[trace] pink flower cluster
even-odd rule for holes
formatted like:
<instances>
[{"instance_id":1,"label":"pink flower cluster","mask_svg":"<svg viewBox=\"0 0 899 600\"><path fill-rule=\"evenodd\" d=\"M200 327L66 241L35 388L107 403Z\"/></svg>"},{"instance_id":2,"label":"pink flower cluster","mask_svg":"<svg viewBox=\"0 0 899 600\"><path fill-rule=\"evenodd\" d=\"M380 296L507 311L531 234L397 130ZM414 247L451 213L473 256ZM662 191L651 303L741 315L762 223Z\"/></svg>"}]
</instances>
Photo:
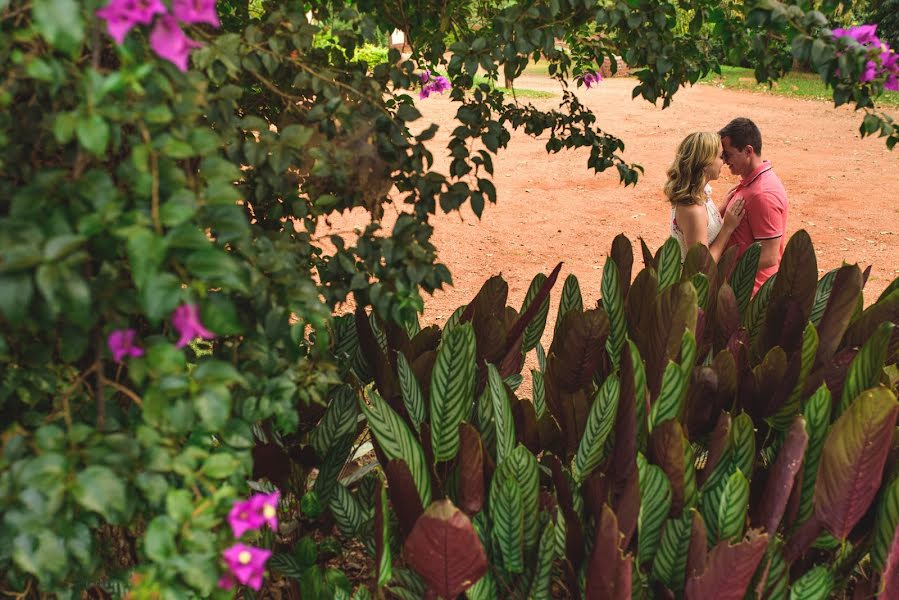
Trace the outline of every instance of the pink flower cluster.
<instances>
[{"instance_id":1,"label":"pink flower cluster","mask_svg":"<svg viewBox=\"0 0 899 600\"><path fill-rule=\"evenodd\" d=\"M229 570L219 581L219 586L223 589L232 589L237 582L257 590L261 589L266 563L271 555L271 551L237 542L223 552L223 558ZM247 500L235 502L228 516L228 520L235 538L239 538L248 531L256 530L267 524L275 532L278 526L277 509L280 493L276 491L270 494L256 494Z\"/></svg>"},{"instance_id":2,"label":"pink flower cluster","mask_svg":"<svg viewBox=\"0 0 899 600\"><path fill-rule=\"evenodd\" d=\"M166 7L161 0L111 0L105 7L97 11L96 15L106 21L108 33L118 44L122 44L126 36L135 25L148 25L157 17L149 39L151 47L157 55L173 63L182 71L186 71L190 52L201 45L184 34L179 23L191 24L206 23L214 27L219 27L220 23L216 10L216 0L172 0L172 15L168 14Z\"/></svg>"},{"instance_id":3,"label":"pink flower cluster","mask_svg":"<svg viewBox=\"0 0 899 600\"><path fill-rule=\"evenodd\" d=\"M592 88L594 85L598 85L603 79L601 73L597 72L589 72L584 75L582 79L584 86L588 89Z\"/></svg>"},{"instance_id":4,"label":"pink flower cluster","mask_svg":"<svg viewBox=\"0 0 899 600\"><path fill-rule=\"evenodd\" d=\"M842 28L835 29L831 32L835 38L850 38L868 49L868 59L865 64L865 68L859 79L862 84L883 77L885 90L899 91L899 55L884 42L877 37L876 32L877 24L867 24L844 29Z\"/></svg>"},{"instance_id":5,"label":"pink flower cluster","mask_svg":"<svg viewBox=\"0 0 899 600\"><path fill-rule=\"evenodd\" d=\"M433 77L432 73L428 69L419 75L422 86L419 96L420 99L428 98L432 93L442 93L452 87L449 81L446 77L442 76Z\"/></svg>"},{"instance_id":6,"label":"pink flower cluster","mask_svg":"<svg viewBox=\"0 0 899 600\"><path fill-rule=\"evenodd\" d=\"M199 311L197 305L188 303L180 306L172 313L171 321L173 326L179 334L179 339L175 346L182 348L196 338L213 339L215 334L205 328L200 320ZM136 338L136 331L130 328L114 330L107 336L107 345L115 361L120 363L126 356L139 357L144 354L144 349L138 345Z\"/></svg>"}]
</instances>

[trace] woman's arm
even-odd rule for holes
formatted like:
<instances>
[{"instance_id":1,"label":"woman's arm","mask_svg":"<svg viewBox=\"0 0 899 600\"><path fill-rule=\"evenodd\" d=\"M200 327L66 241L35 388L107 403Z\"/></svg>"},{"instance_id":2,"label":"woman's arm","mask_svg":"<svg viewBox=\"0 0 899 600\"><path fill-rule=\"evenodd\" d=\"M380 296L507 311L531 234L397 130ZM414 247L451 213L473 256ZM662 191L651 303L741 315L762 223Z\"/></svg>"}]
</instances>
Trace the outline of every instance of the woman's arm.
<instances>
[{"instance_id":1,"label":"woman's arm","mask_svg":"<svg viewBox=\"0 0 899 600\"><path fill-rule=\"evenodd\" d=\"M744 216L743 199L741 198L730 204L725 211L722 228L709 248L710 253L717 263L726 248L731 235Z\"/></svg>"},{"instance_id":2,"label":"woman's arm","mask_svg":"<svg viewBox=\"0 0 899 600\"><path fill-rule=\"evenodd\" d=\"M675 218L677 225L683 233L684 237L685 245L687 249L698 243L708 246L708 213L705 206L696 204L684 205L678 204L675 209Z\"/></svg>"}]
</instances>

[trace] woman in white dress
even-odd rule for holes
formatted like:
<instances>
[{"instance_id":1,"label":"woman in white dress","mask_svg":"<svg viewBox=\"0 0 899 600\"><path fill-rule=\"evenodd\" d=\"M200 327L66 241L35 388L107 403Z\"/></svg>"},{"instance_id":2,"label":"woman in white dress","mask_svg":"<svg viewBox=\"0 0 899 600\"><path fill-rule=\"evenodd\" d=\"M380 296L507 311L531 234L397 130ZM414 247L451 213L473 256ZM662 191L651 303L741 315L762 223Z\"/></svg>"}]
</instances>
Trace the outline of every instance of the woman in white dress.
<instances>
[{"instance_id":1,"label":"woman in white dress","mask_svg":"<svg viewBox=\"0 0 899 600\"><path fill-rule=\"evenodd\" d=\"M679 145L675 160L667 172L668 179L664 189L667 198L672 206L671 235L678 240L683 260L689 248L697 243L706 245L716 262L720 259L732 233L744 216L743 201L733 202L723 217L712 199L712 189L708 182L718 179L723 164L721 143L717 132L696 132L688 135Z\"/></svg>"}]
</instances>

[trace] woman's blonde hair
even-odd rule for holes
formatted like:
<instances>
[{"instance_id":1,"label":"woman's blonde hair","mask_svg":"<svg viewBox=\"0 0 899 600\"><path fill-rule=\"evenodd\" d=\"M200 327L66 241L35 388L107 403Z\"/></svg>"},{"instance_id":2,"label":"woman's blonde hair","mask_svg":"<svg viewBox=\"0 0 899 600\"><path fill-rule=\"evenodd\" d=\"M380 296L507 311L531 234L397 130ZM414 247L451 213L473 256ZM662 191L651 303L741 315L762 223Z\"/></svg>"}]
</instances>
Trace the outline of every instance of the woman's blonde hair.
<instances>
[{"instance_id":1,"label":"woman's blonde hair","mask_svg":"<svg viewBox=\"0 0 899 600\"><path fill-rule=\"evenodd\" d=\"M685 137L678 147L675 160L667 172L668 180L665 185L664 191L667 198L672 205L679 204L704 204L706 200L704 189L706 183L705 168L712 164L721 151L720 146L720 139L717 133L711 132L694 132Z\"/></svg>"}]
</instances>

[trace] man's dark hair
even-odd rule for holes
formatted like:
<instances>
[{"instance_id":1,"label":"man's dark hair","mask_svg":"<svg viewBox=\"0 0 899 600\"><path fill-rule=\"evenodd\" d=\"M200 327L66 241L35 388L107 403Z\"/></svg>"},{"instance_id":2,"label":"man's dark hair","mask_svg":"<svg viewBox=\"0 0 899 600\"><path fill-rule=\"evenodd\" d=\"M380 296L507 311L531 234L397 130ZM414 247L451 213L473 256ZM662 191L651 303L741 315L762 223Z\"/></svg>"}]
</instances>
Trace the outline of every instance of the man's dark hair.
<instances>
[{"instance_id":1,"label":"man's dark hair","mask_svg":"<svg viewBox=\"0 0 899 600\"><path fill-rule=\"evenodd\" d=\"M762 142L760 130L749 118L739 117L734 119L721 129L718 133L722 139L726 137L730 138L731 145L738 150L742 150L748 145L752 146L756 155L761 155L762 151Z\"/></svg>"}]
</instances>

